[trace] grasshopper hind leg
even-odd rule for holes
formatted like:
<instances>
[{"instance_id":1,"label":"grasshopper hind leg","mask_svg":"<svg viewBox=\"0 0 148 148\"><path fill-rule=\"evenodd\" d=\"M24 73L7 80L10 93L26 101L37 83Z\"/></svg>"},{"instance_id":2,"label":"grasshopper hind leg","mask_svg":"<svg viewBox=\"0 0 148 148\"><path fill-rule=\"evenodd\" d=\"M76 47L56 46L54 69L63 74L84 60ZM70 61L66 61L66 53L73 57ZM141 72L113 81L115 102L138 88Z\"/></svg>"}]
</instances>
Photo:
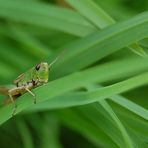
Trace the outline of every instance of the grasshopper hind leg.
<instances>
[{"instance_id":1,"label":"grasshopper hind leg","mask_svg":"<svg viewBox=\"0 0 148 148\"><path fill-rule=\"evenodd\" d=\"M33 96L33 103L36 104L36 97L34 93L28 88L30 87L17 87L15 88L14 88L8 91L8 93L10 100L14 105L13 112L12 111L12 116L14 116L16 112L17 106L15 100L15 99L21 95L22 95L22 92L26 92L25 91L29 93Z\"/></svg>"},{"instance_id":2,"label":"grasshopper hind leg","mask_svg":"<svg viewBox=\"0 0 148 148\"><path fill-rule=\"evenodd\" d=\"M17 107L15 100L15 99L21 95L20 90L19 88L12 88L14 89L10 89L8 92L8 95L10 99L10 100L14 106L13 108L12 115L13 117L15 115Z\"/></svg>"},{"instance_id":3,"label":"grasshopper hind leg","mask_svg":"<svg viewBox=\"0 0 148 148\"><path fill-rule=\"evenodd\" d=\"M11 94L9 92L9 97L10 97L12 104L13 102L14 108L13 106L12 116L14 116L16 112L17 106Z\"/></svg>"}]
</instances>

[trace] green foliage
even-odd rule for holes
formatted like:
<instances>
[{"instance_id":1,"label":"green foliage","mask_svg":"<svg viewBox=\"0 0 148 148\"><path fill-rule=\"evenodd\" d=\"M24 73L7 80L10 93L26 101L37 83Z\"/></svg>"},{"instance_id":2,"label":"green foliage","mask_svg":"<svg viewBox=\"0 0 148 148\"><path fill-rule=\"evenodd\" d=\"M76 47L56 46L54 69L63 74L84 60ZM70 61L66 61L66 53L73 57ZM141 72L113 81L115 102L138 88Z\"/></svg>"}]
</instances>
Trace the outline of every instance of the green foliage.
<instances>
[{"instance_id":1,"label":"green foliage","mask_svg":"<svg viewBox=\"0 0 148 148\"><path fill-rule=\"evenodd\" d=\"M147 91L148 87L148 59L147 55L148 43L148 16L147 5L141 5L148 2L145 0L139 1L125 0L111 0L109 1L89 0L59 0L46 1L40 0L11 0L0 0L0 77L0 85L10 85L17 76L42 61L47 61L49 64L57 55L61 55L58 61L50 68L49 82L45 85L39 87L32 90L36 95L37 99L37 104L33 104L32 97L27 93L19 97L16 101L17 107L16 116L12 117L13 103L5 105L3 100L7 97L0 94L0 147L5 148L9 147L16 148L24 147L25 148L69 148L79 148L83 147L90 148L102 147L106 148L136 148L134 147L144 148L148 147L148 110L147 99L148 95Z\"/></svg>"}]
</instances>

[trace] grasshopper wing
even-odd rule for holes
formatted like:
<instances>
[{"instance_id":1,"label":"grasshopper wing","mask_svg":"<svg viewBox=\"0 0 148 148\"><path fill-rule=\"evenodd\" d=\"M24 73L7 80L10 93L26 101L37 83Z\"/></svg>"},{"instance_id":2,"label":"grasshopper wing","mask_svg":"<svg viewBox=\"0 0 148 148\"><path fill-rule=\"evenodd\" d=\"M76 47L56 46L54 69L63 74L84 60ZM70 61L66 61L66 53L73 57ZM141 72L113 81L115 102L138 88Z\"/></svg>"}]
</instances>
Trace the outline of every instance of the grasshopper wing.
<instances>
[{"instance_id":1,"label":"grasshopper wing","mask_svg":"<svg viewBox=\"0 0 148 148\"><path fill-rule=\"evenodd\" d=\"M20 75L14 80L14 84L16 84L16 85L24 79L25 75L24 73Z\"/></svg>"}]
</instances>

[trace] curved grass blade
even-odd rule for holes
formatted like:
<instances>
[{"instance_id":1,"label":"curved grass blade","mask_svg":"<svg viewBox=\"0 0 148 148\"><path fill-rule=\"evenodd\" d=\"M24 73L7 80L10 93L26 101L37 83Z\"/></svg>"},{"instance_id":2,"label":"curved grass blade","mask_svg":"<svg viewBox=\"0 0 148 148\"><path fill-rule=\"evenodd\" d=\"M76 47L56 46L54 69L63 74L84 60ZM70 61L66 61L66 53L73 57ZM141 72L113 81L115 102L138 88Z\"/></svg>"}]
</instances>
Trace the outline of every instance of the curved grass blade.
<instances>
[{"instance_id":1,"label":"curved grass blade","mask_svg":"<svg viewBox=\"0 0 148 148\"><path fill-rule=\"evenodd\" d=\"M85 36L97 30L96 29L82 17L77 13L71 10L66 9L58 7L45 4L41 2L29 1L31 2L23 1L13 0L13 2L8 0L1 0L0 3L0 15L1 17L13 20L17 22L19 22L36 25L36 26L40 26L45 28L57 30L68 33L78 36Z\"/></svg>"},{"instance_id":2,"label":"curved grass blade","mask_svg":"<svg viewBox=\"0 0 148 148\"><path fill-rule=\"evenodd\" d=\"M103 147L118 148L118 147L104 132L101 128L97 127L91 122L86 119L82 114L75 109L64 109L66 110L61 110L57 112L57 114L60 118L63 124L67 126L73 130L75 130L81 134L81 135L85 137L91 142L98 147L102 146ZM75 122L76 121L78 122Z\"/></svg>"},{"instance_id":3,"label":"curved grass blade","mask_svg":"<svg viewBox=\"0 0 148 148\"><path fill-rule=\"evenodd\" d=\"M25 122L26 121L22 119L24 118L17 119L17 123L16 121L17 126L19 129L20 134L23 142L23 147L26 148L34 148L33 143L32 137L30 131Z\"/></svg>"},{"instance_id":4,"label":"curved grass blade","mask_svg":"<svg viewBox=\"0 0 148 148\"><path fill-rule=\"evenodd\" d=\"M46 58L48 55L49 57L50 51L47 47L46 48L43 44L30 34L28 33L24 30L17 24L9 23L8 28L9 28L11 33L12 33L12 36L11 37L15 40L16 40L24 46L25 46L27 47L22 49L24 50L33 57L38 58L44 58L42 57Z\"/></svg>"},{"instance_id":5,"label":"curved grass blade","mask_svg":"<svg viewBox=\"0 0 148 148\"><path fill-rule=\"evenodd\" d=\"M138 115L146 120L148 120L148 110L147 110L139 105L131 101L126 99L126 98L122 96L117 95L109 98L111 99L111 100L121 106L136 114L137 115Z\"/></svg>"},{"instance_id":6,"label":"curved grass blade","mask_svg":"<svg viewBox=\"0 0 148 148\"><path fill-rule=\"evenodd\" d=\"M69 73L83 68L88 66L97 61L113 53L122 49L122 48L127 46L131 44L148 36L148 28L147 30L148 22L148 12L145 12L133 18L123 22L116 24L101 31L72 43L70 45L63 47L63 49L67 49L66 55L63 56L58 64L56 65L55 70L58 75L59 70L62 76L65 72ZM75 62L77 61L82 61L80 62Z\"/></svg>"},{"instance_id":7,"label":"curved grass blade","mask_svg":"<svg viewBox=\"0 0 148 148\"><path fill-rule=\"evenodd\" d=\"M115 20L108 15L100 6L93 1L91 0L65 0L70 4L76 9L86 18L92 22L90 23L92 23L99 28L102 29L113 24L115 24ZM137 43L134 43L128 47L130 49L135 53L143 57L147 56L147 55L143 48Z\"/></svg>"},{"instance_id":8,"label":"curved grass blade","mask_svg":"<svg viewBox=\"0 0 148 148\"><path fill-rule=\"evenodd\" d=\"M106 27L115 23L115 20L108 15L100 6L93 1L91 0L66 0L66 2L67 2L73 7L82 15L86 18L97 27L101 29L105 28Z\"/></svg>"},{"instance_id":9,"label":"curved grass blade","mask_svg":"<svg viewBox=\"0 0 148 148\"><path fill-rule=\"evenodd\" d=\"M86 77L84 80L84 75L78 74L72 74L72 75L56 80L51 82L46 85L40 87L33 90L37 97L38 103L41 102L51 99L55 97L63 94L67 92L91 83L90 79ZM93 102L107 98L114 95L119 94L123 92L128 91L131 89L148 84L148 72L143 74L142 74L116 84L112 85L96 90L98 91L88 92L90 93L86 94L85 101L89 102L88 103L88 104ZM16 113L18 113L30 106L31 106L32 102L31 96L28 95L30 94L25 94L19 98L21 99L16 100L18 105ZM0 109L0 124L1 124L11 118L13 106L13 104L10 104ZM63 87L63 84L65 84L65 87ZM83 100L81 101L84 101L84 97Z\"/></svg>"},{"instance_id":10,"label":"curved grass blade","mask_svg":"<svg viewBox=\"0 0 148 148\"><path fill-rule=\"evenodd\" d=\"M115 113L112 109L110 105L105 101L107 100L103 100L99 101L100 105L105 109L108 114L113 120L114 122L117 126L118 130L122 131L121 132L121 136L123 139L125 146L122 147L126 147L133 148L135 147L133 142L129 135L124 126Z\"/></svg>"}]
</instances>

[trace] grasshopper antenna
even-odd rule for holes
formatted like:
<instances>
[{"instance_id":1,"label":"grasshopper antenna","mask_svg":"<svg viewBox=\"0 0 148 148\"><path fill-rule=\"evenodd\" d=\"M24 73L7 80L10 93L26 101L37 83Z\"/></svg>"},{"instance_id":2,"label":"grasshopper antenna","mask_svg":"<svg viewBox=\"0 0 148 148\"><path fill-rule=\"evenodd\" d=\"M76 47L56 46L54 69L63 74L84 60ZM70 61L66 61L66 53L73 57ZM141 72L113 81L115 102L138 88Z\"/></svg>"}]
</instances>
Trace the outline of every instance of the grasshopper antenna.
<instances>
[{"instance_id":1,"label":"grasshopper antenna","mask_svg":"<svg viewBox=\"0 0 148 148\"><path fill-rule=\"evenodd\" d=\"M48 67L50 68L53 64L55 64L60 57L61 56L57 56L49 65Z\"/></svg>"},{"instance_id":2,"label":"grasshopper antenna","mask_svg":"<svg viewBox=\"0 0 148 148\"><path fill-rule=\"evenodd\" d=\"M66 51L65 50L63 51L50 63L48 67L50 68L50 67L58 61L61 56L62 55L64 55L62 54Z\"/></svg>"}]
</instances>

